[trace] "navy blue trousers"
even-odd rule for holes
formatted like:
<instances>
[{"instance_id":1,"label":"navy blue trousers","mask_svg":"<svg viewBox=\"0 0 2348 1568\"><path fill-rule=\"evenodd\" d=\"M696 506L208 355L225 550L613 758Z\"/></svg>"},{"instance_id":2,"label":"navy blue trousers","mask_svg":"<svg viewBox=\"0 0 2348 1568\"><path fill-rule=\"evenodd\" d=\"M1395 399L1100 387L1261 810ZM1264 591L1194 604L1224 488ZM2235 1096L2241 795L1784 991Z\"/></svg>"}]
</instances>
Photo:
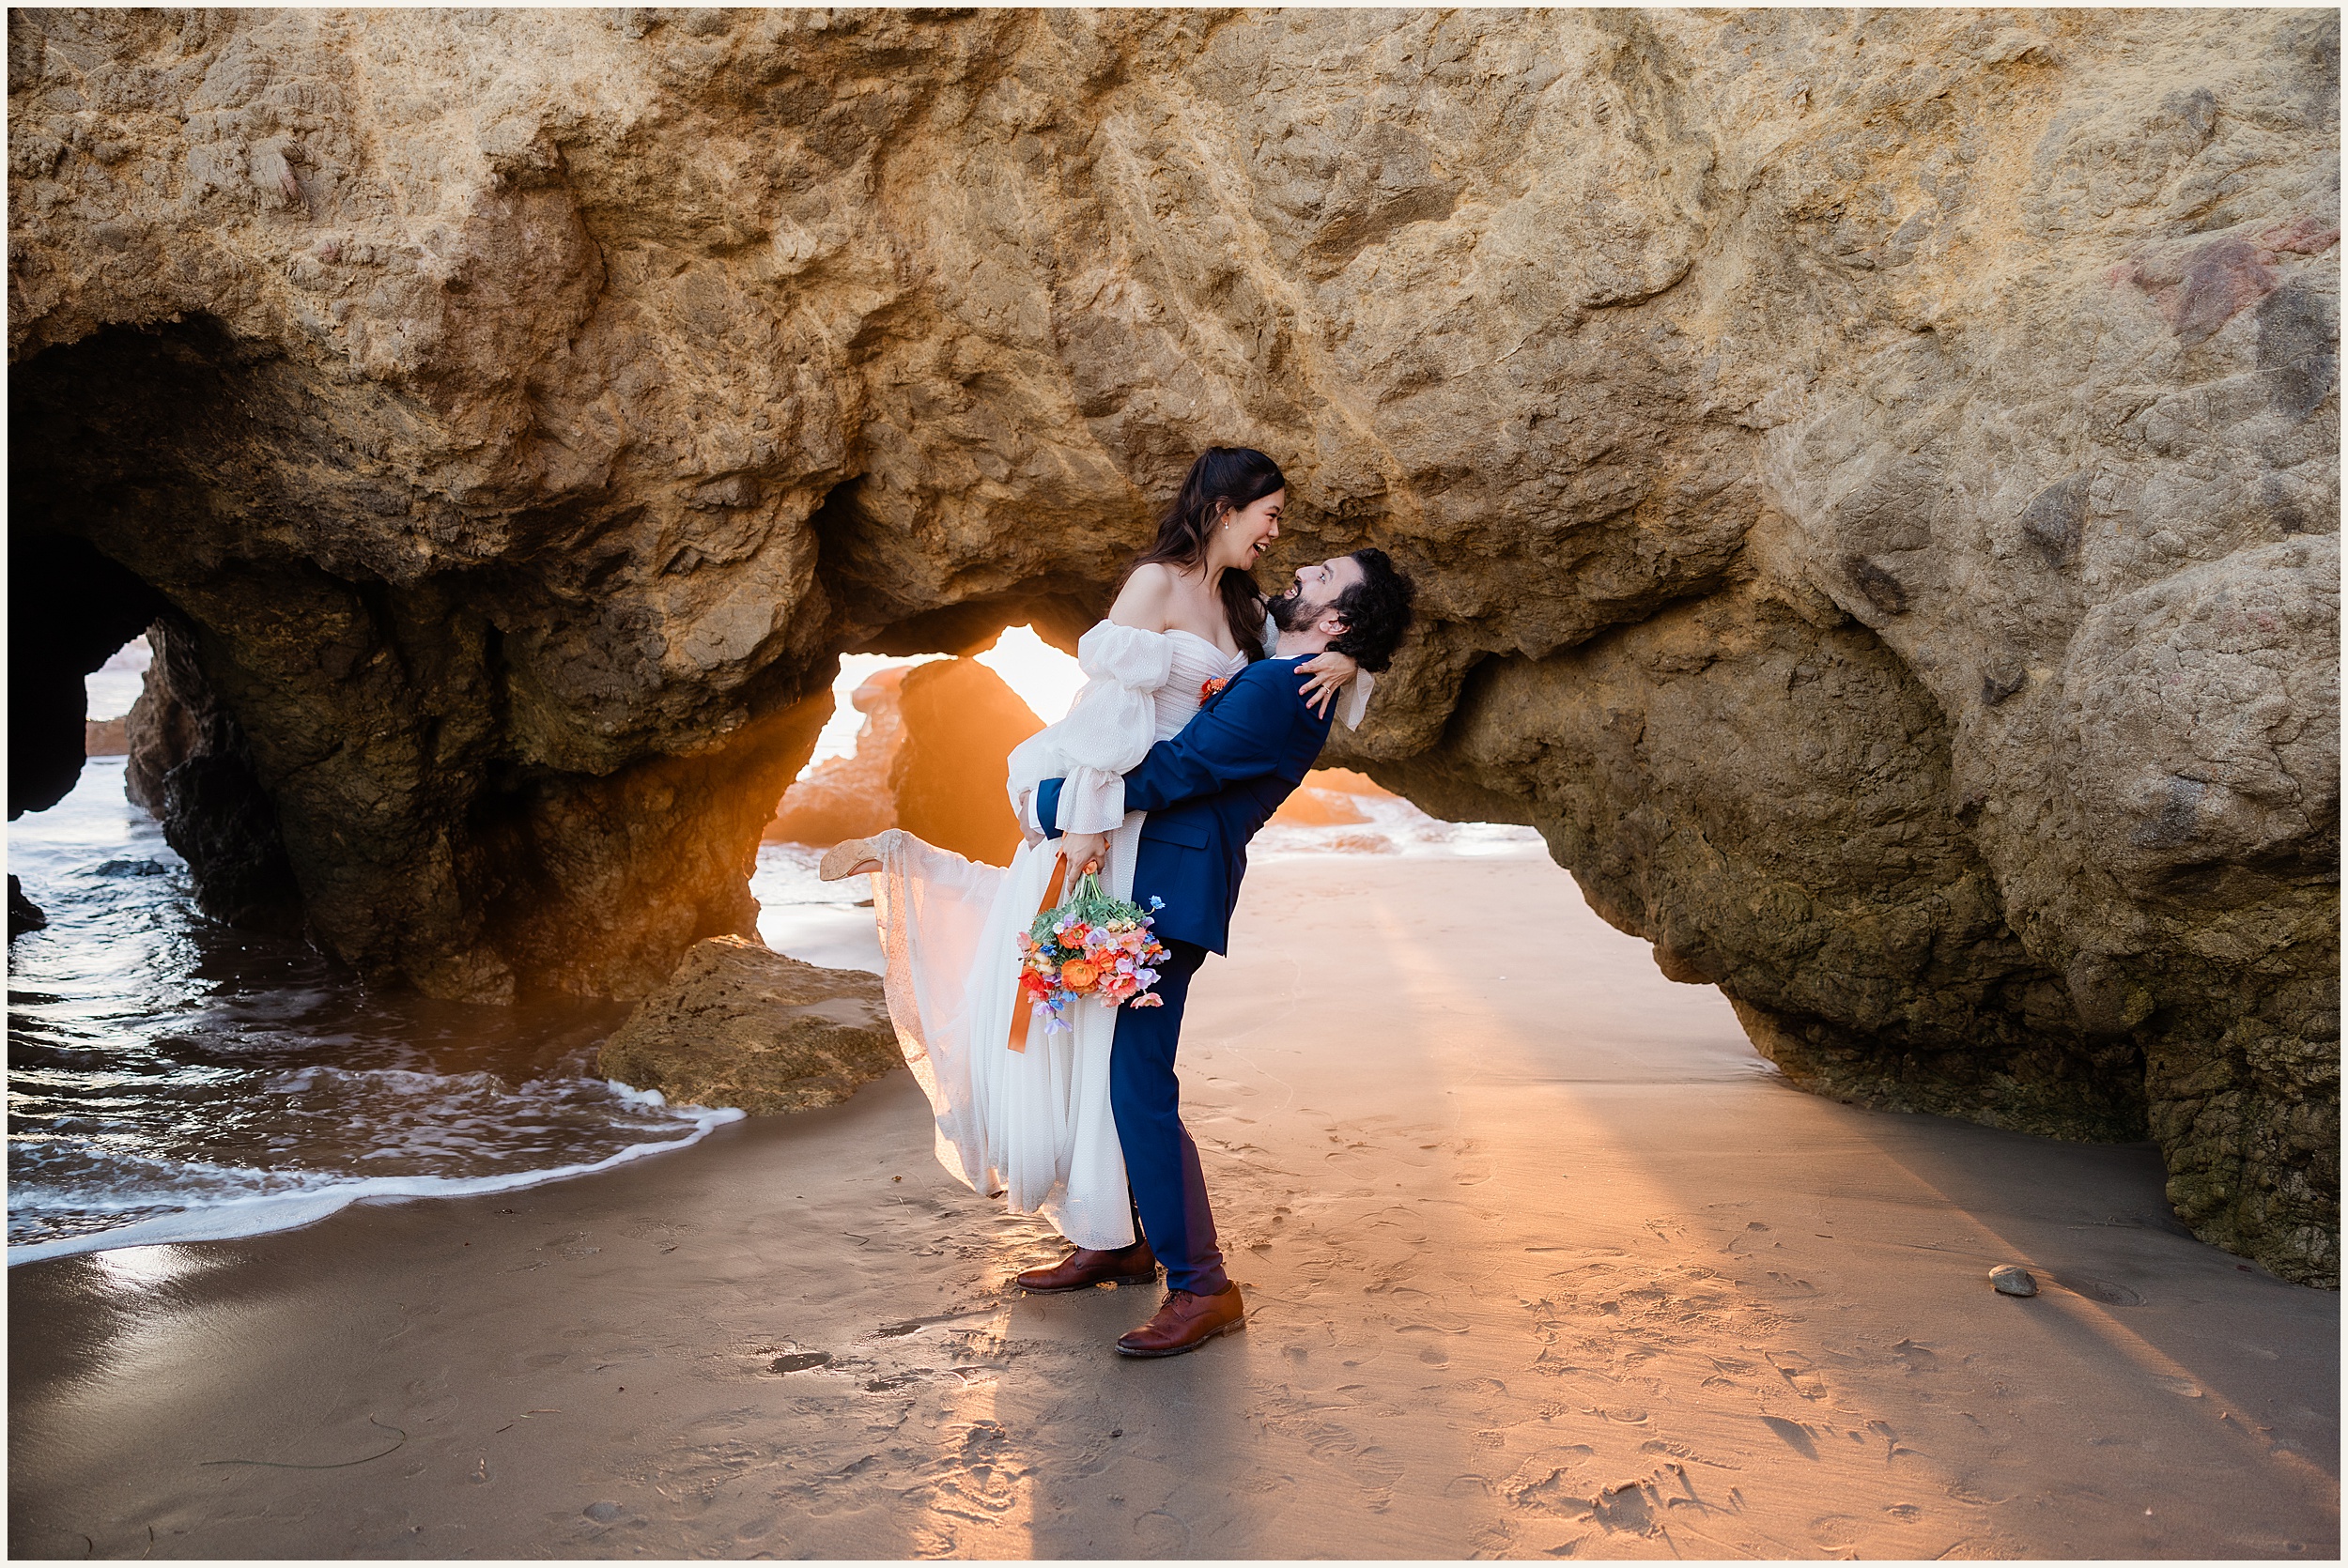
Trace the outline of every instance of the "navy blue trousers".
<instances>
[{"instance_id":1,"label":"navy blue trousers","mask_svg":"<svg viewBox=\"0 0 2348 1568\"><path fill-rule=\"evenodd\" d=\"M1208 954L1204 947L1180 940L1168 942L1169 959L1159 966L1155 992L1165 1000L1160 1008L1120 1008L1110 1066L1112 1107L1136 1213L1153 1252L1166 1268L1168 1287L1206 1295L1219 1295L1228 1285L1197 1149L1180 1117L1175 1058L1190 982Z\"/></svg>"}]
</instances>

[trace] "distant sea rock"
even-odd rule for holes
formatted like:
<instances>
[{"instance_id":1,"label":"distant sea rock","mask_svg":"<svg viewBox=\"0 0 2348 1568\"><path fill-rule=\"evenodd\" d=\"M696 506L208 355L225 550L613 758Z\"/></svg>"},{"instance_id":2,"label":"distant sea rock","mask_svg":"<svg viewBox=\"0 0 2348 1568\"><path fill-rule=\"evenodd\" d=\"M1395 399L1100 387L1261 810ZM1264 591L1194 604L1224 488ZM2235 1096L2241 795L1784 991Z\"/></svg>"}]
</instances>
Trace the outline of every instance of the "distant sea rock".
<instances>
[{"instance_id":1,"label":"distant sea rock","mask_svg":"<svg viewBox=\"0 0 2348 1568\"><path fill-rule=\"evenodd\" d=\"M1271 823L1296 826L1319 826L1361 823L1371 820L1357 802L1365 798L1397 798L1365 775L1344 768L1314 769L1271 817Z\"/></svg>"},{"instance_id":2,"label":"distant sea rock","mask_svg":"<svg viewBox=\"0 0 2348 1568\"><path fill-rule=\"evenodd\" d=\"M829 759L791 787L763 836L766 838L826 846L902 825L932 844L989 863L1006 864L1021 838L1006 792L1008 754L1043 724L995 671L970 658L880 670L857 688L851 700L866 716L852 757Z\"/></svg>"},{"instance_id":3,"label":"distant sea rock","mask_svg":"<svg viewBox=\"0 0 2348 1568\"><path fill-rule=\"evenodd\" d=\"M105 719L85 719L85 757L126 756L130 749L126 730L127 719L118 716Z\"/></svg>"},{"instance_id":4,"label":"distant sea rock","mask_svg":"<svg viewBox=\"0 0 2348 1568\"><path fill-rule=\"evenodd\" d=\"M10 939L22 933L44 929L48 923L45 914L23 893L19 878L11 873L8 878L8 934Z\"/></svg>"},{"instance_id":5,"label":"distant sea rock","mask_svg":"<svg viewBox=\"0 0 2348 1568\"><path fill-rule=\"evenodd\" d=\"M667 984L648 996L601 1048L596 1071L640 1089L658 1089L672 1103L738 1108L751 1115L783 1114L834 1104L903 1062L878 976L864 972L821 968L780 955L745 938L725 935L695 944Z\"/></svg>"},{"instance_id":6,"label":"distant sea rock","mask_svg":"<svg viewBox=\"0 0 2348 1568\"><path fill-rule=\"evenodd\" d=\"M964 657L919 666L906 674L899 697L904 736L889 767L889 783L899 825L930 843L991 864L1007 864L1022 838L1007 795L1007 758L1013 747L1044 726L992 669Z\"/></svg>"},{"instance_id":7,"label":"distant sea rock","mask_svg":"<svg viewBox=\"0 0 2348 1568\"><path fill-rule=\"evenodd\" d=\"M904 735L899 693L910 667L892 667L875 672L854 691L851 705L866 715L850 756L826 759L790 787L764 833L765 839L824 846L875 834L896 824L895 802L888 780Z\"/></svg>"}]
</instances>

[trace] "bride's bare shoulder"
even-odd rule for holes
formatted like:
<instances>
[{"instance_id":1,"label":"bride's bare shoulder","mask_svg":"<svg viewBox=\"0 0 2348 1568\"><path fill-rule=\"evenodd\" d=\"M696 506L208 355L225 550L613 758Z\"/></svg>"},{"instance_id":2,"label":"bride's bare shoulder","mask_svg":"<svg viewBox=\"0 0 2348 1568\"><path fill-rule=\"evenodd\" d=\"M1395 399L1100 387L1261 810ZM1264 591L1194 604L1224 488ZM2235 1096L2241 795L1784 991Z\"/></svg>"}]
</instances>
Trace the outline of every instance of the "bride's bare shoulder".
<instances>
[{"instance_id":1,"label":"bride's bare shoulder","mask_svg":"<svg viewBox=\"0 0 2348 1568\"><path fill-rule=\"evenodd\" d=\"M1135 568L1123 584L1107 618L1112 623L1163 634L1167 628L1167 615L1175 580L1172 568L1161 562L1146 562Z\"/></svg>"}]
</instances>

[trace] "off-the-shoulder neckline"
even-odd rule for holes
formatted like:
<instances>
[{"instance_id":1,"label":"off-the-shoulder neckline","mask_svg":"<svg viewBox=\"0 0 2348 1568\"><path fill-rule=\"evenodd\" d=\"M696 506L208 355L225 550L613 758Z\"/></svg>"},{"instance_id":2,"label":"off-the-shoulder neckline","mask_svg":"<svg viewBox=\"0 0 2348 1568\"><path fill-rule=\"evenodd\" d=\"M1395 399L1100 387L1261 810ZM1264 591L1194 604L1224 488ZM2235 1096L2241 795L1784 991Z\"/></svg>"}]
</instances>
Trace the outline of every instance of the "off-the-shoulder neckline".
<instances>
[{"instance_id":1,"label":"off-the-shoulder neckline","mask_svg":"<svg viewBox=\"0 0 2348 1568\"><path fill-rule=\"evenodd\" d=\"M1204 645L1211 649L1227 662L1244 657L1242 651L1234 650L1227 653L1218 644L1185 628L1170 627L1164 635L1167 636L1182 635Z\"/></svg>"}]
</instances>

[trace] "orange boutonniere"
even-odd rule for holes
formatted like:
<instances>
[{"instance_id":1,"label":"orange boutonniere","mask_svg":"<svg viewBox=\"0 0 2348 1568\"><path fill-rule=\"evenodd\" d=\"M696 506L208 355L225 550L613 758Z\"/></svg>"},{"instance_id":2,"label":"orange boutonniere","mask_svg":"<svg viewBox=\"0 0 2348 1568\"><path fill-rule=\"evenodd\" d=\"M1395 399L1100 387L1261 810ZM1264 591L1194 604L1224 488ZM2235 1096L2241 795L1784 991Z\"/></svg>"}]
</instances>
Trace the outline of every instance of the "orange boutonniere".
<instances>
[{"instance_id":1,"label":"orange boutonniere","mask_svg":"<svg viewBox=\"0 0 2348 1568\"><path fill-rule=\"evenodd\" d=\"M1200 685L1200 699L1203 704L1227 687L1229 683L1228 677L1204 679Z\"/></svg>"}]
</instances>

